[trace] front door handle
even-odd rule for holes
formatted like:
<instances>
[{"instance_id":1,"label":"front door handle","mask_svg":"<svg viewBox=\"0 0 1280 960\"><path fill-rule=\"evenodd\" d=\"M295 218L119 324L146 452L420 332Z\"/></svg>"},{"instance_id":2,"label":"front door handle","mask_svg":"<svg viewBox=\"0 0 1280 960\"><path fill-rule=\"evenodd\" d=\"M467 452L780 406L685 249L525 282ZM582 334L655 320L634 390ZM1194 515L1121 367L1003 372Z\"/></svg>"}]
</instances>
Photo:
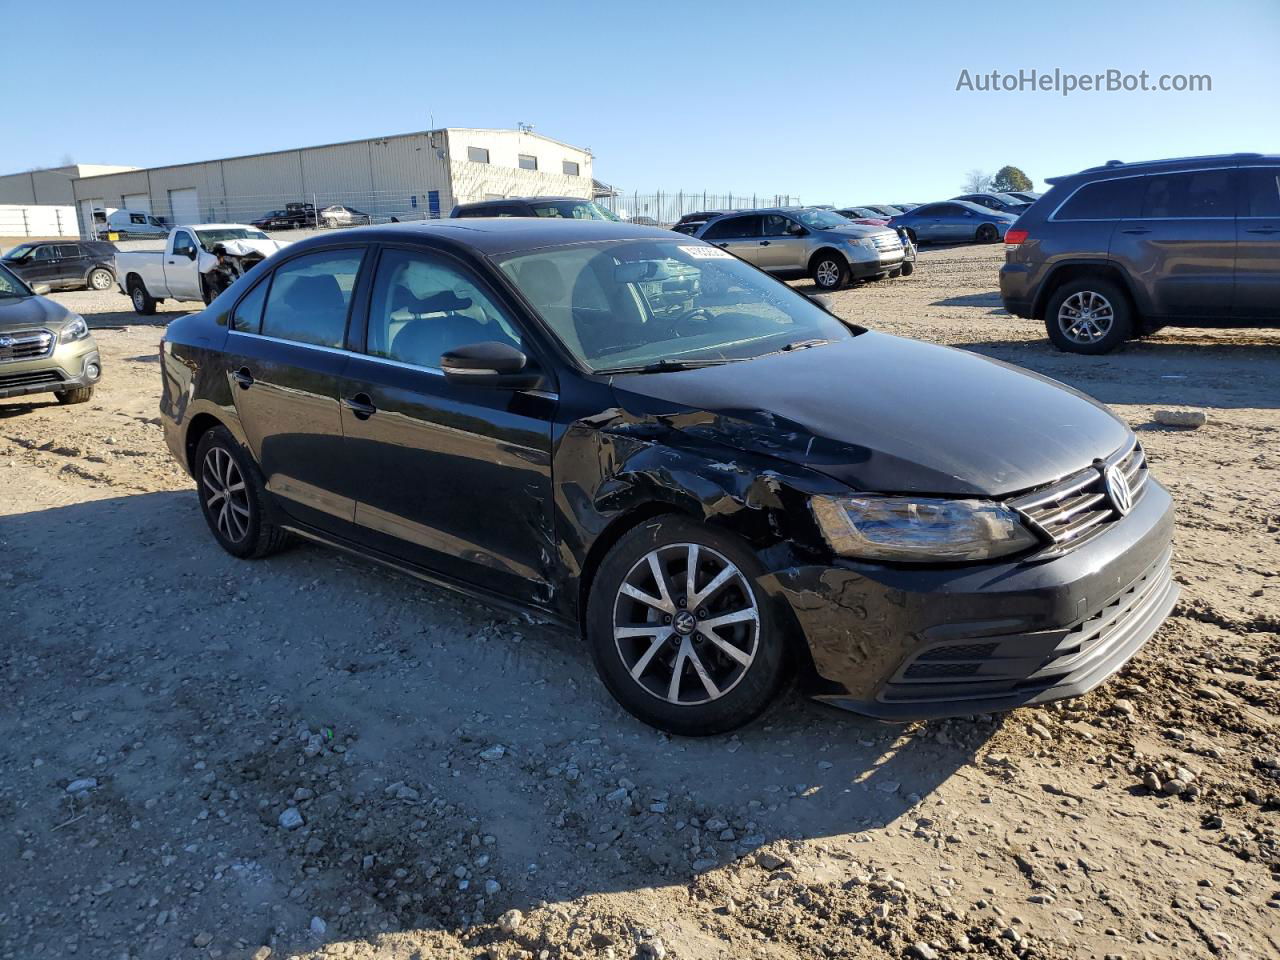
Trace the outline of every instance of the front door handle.
<instances>
[{"instance_id":1,"label":"front door handle","mask_svg":"<svg viewBox=\"0 0 1280 960\"><path fill-rule=\"evenodd\" d=\"M759 245L762 246L766 246L770 245L770 241L766 240L762 240Z\"/></svg>"},{"instance_id":2,"label":"front door handle","mask_svg":"<svg viewBox=\"0 0 1280 960\"><path fill-rule=\"evenodd\" d=\"M233 374L233 378L242 389L247 389L256 382L247 367L242 367Z\"/></svg>"},{"instance_id":3,"label":"front door handle","mask_svg":"<svg viewBox=\"0 0 1280 960\"><path fill-rule=\"evenodd\" d=\"M350 398L343 398L342 404L350 410L357 419L366 420L376 413L377 409L368 394L360 393Z\"/></svg>"},{"instance_id":4,"label":"front door handle","mask_svg":"<svg viewBox=\"0 0 1280 960\"><path fill-rule=\"evenodd\" d=\"M716 245L721 248L726 249L728 248L728 244L726 243L720 243Z\"/></svg>"},{"instance_id":5,"label":"front door handle","mask_svg":"<svg viewBox=\"0 0 1280 960\"><path fill-rule=\"evenodd\" d=\"M1143 235L1151 232L1150 228L1129 228L1120 230L1123 233L1133 235Z\"/></svg>"},{"instance_id":6,"label":"front door handle","mask_svg":"<svg viewBox=\"0 0 1280 960\"><path fill-rule=\"evenodd\" d=\"M1280 233L1280 227L1261 227L1257 228L1246 228L1246 232L1256 234L1261 234L1268 235Z\"/></svg>"}]
</instances>

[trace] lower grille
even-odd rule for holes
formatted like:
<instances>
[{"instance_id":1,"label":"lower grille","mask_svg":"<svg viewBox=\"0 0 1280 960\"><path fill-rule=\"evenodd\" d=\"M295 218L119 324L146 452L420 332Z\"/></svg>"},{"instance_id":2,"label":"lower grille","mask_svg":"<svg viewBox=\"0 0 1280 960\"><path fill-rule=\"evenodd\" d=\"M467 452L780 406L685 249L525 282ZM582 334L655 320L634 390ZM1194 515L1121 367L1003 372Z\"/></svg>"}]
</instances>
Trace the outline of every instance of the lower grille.
<instances>
[{"instance_id":1,"label":"lower grille","mask_svg":"<svg viewBox=\"0 0 1280 960\"><path fill-rule=\"evenodd\" d=\"M1119 668L1157 628L1177 595L1170 566L1171 550L1166 550L1146 571L1094 613L1069 628L1030 634L994 636L977 643L972 639L931 646L907 661L878 695L882 702L899 704L956 701L998 701L1003 697L1020 704L1037 698L1052 699L1052 690L1069 686L1090 686Z\"/></svg>"},{"instance_id":2,"label":"lower grille","mask_svg":"<svg viewBox=\"0 0 1280 960\"><path fill-rule=\"evenodd\" d=\"M1086 542L1122 516L1107 485L1106 470L1114 469L1123 476L1129 491L1129 506L1136 504L1144 493L1148 472L1143 449L1136 439L1130 445L1108 459L1053 484L1011 499L1007 503L1021 514L1033 528L1052 542L1051 548L1038 556L1049 557L1064 553Z\"/></svg>"},{"instance_id":3,"label":"lower grille","mask_svg":"<svg viewBox=\"0 0 1280 960\"><path fill-rule=\"evenodd\" d=\"M49 355L53 349L54 337L45 330L33 333L11 334L0 334L0 363L39 359Z\"/></svg>"},{"instance_id":4,"label":"lower grille","mask_svg":"<svg viewBox=\"0 0 1280 960\"><path fill-rule=\"evenodd\" d=\"M62 378L56 371L41 371L9 375L0 375L0 389L62 382Z\"/></svg>"}]
</instances>

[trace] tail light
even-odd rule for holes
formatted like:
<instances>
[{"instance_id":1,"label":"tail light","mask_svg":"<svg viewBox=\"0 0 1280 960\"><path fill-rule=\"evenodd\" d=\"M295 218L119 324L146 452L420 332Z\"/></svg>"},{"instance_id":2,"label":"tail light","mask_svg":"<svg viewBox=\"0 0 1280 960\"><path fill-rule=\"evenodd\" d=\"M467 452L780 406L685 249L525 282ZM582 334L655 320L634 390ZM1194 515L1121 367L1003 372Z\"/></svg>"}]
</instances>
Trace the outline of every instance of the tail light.
<instances>
[{"instance_id":1,"label":"tail light","mask_svg":"<svg viewBox=\"0 0 1280 960\"><path fill-rule=\"evenodd\" d=\"M1017 247L1027 240L1029 236L1029 230L1025 229L1009 229L1006 234L1005 241L1006 247Z\"/></svg>"}]
</instances>

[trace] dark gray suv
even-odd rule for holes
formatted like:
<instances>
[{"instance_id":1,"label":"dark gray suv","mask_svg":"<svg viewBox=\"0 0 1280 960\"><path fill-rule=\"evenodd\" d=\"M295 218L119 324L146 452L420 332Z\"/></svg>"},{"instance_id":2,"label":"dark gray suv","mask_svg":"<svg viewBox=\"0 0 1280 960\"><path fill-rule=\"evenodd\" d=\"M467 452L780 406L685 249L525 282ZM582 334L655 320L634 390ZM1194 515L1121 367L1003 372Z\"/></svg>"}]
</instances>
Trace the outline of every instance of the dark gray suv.
<instances>
[{"instance_id":1,"label":"dark gray suv","mask_svg":"<svg viewBox=\"0 0 1280 960\"><path fill-rule=\"evenodd\" d=\"M1054 186L1018 219L1006 235L1006 263L1000 271L1000 291L1006 309L1018 316L1044 320L1051 341L1062 350L1090 354L1106 353L1125 340L1149 334L1166 325L1199 326L1268 326L1280 323L1280 156L1251 153L1133 163L1113 162L1049 182Z\"/></svg>"}]
</instances>

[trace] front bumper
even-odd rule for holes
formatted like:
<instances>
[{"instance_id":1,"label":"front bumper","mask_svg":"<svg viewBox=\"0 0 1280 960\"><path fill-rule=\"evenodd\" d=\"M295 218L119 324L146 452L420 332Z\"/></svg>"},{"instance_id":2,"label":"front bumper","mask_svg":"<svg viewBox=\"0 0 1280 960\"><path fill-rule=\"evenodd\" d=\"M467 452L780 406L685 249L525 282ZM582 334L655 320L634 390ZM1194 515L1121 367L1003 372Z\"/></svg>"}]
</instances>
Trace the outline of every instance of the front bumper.
<instances>
[{"instance_id":1,"label":"front bumper","mask_svg":"<svg viewBox=\"0 0 1280 960\"><path fill-rule=\"evenodd\" d=\"M1153 480L1130 514L1075 550L1043 562L1016 561L958 567L913 569L847 561L778 570L766 578L766 588L788 606L809 648L817 675L816 698L883 720L906 721L998 711L1079 695L1098 685L1130 659L1169 614L1179 593L1170 571L1173 508L1168 493Z\"/></svg>"},{"instance_id":2,"label":"front bumper","mask_svg":"<svg viewBox=\"0 0 1280 960\"><path fill-rule=\"evenodd\" d=\"M90 337L74 344L58 345L50 357L14 363L0 363L0 400L37 393L61 392L94 385L101 379L102 366L98 349L91 336Z\"/></svg>"},{"instance_id":3,"label":"front bumper","mask_svg":"<svg viewBox=\"0 0 1280 960\"><path fill-rule=\"evenodd\" d=\"M869 258L860 260L849 259L850 278L857 280L867 279L871 277L888 275L891 271L900 269L904 260L904 253L902 250L873 254Z\"/></svg>"}]
</instances>

